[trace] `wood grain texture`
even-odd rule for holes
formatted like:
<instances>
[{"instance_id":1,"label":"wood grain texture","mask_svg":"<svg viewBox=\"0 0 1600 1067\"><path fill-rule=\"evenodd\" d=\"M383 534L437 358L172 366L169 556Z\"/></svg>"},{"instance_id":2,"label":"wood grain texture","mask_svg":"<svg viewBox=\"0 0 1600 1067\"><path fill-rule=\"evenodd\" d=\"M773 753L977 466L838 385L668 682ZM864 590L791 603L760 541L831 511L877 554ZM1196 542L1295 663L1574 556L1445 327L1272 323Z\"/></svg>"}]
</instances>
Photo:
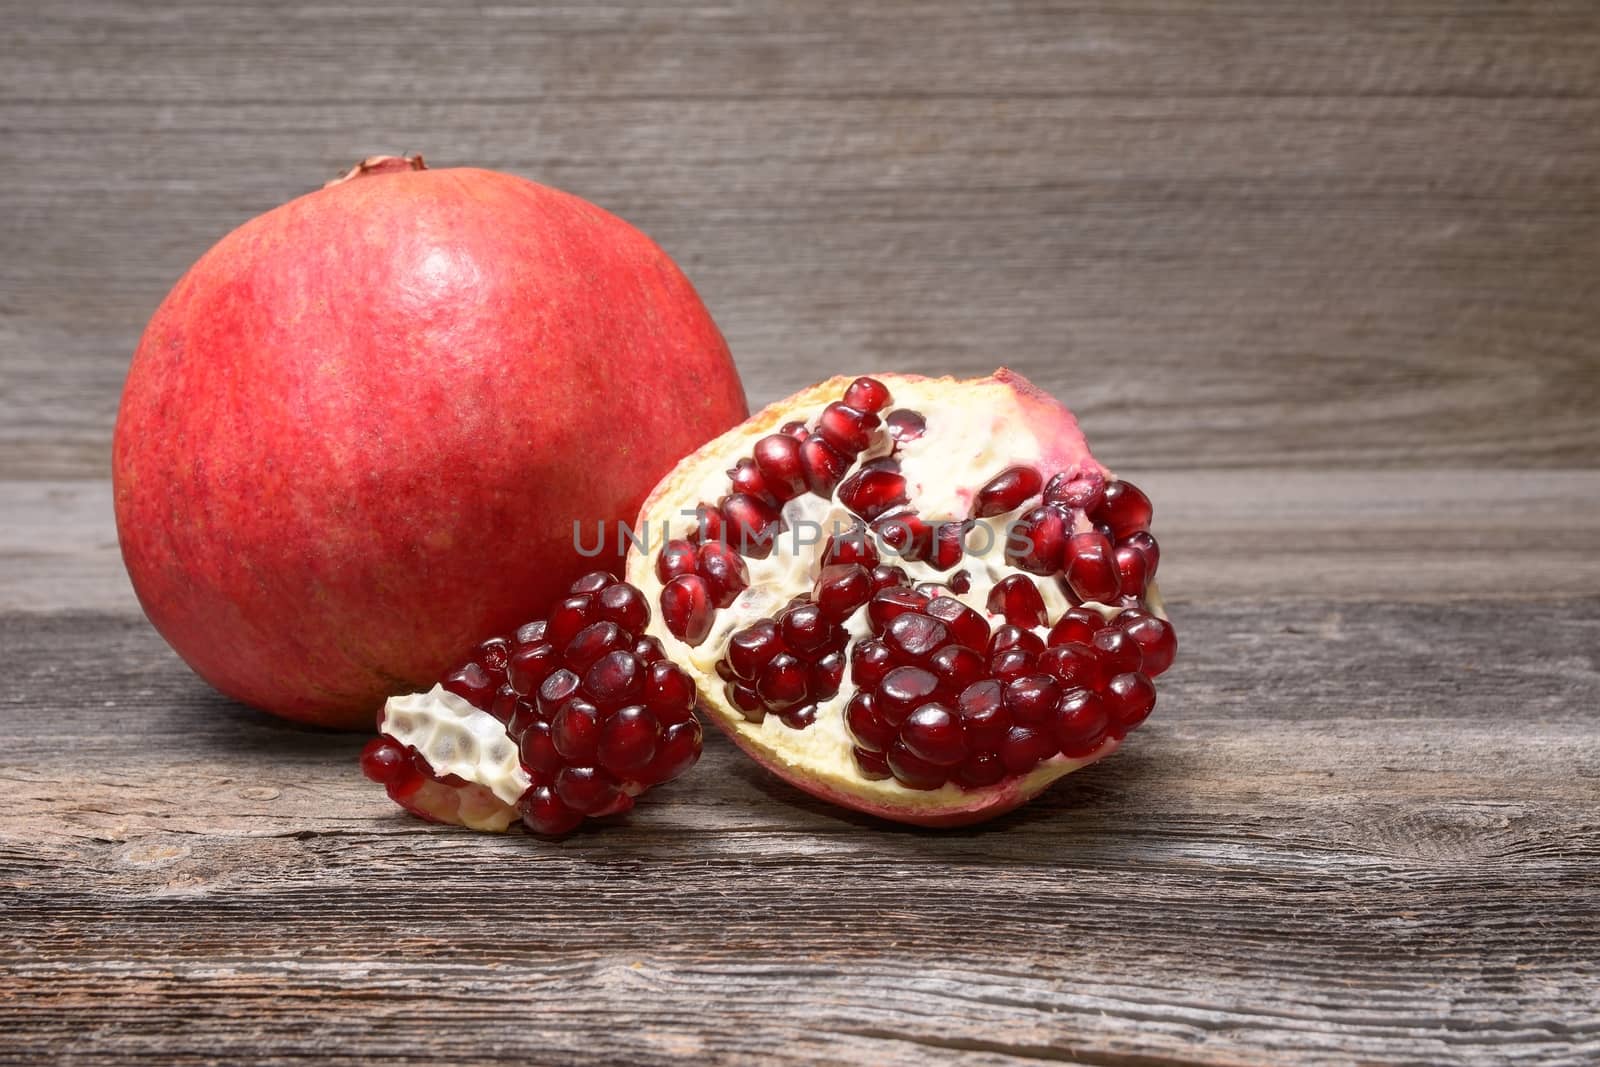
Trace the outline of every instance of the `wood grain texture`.
<instances>
[{"instance_id":1,"label":"wood grain texture","mask_svg":"<svg viewBox=\"0 0 1600 1067\"><path fill-rule=\"evenodd\" d=\"M1157 717L1113 760L1072 777L1033 806L981 829L940 833L881 827L833 812L768 778L718 739L694 775L652 796L627 823L554 844L426 826L401 815L353 769L359 739L297 729L221 701L192 679L138 620L94 615L0 616L8 694L0 708L0 768L10 805L0 828L0 976L9 1060L205 1062L234 1055L281 1063L328 1052L423 1062L772 1062L1181 1064L1338 1063L1585 1064L1600 1054L1600 804L1600 743L1592 724L1600 687L1600 598L1518 608L1521 626L1494 629L1502 603L1194 605L1180 613L1185 656L1166 681Z\"/></svg>"},{"instance_id":2,"label":"wood grain texture","mask_svg":"<svg viewBox=\"0 0 1600 1067\"><path fill-rule=\"evenodd\" d=\"M1600 13L1591 3L1446 2L1299 4L1155 0L1134 4L671 2L613 5L224 4L6 0L0 94L0 473L27 478L102 477L117 388L142 324L175 277L221 233L376 150L419 150L439 164L472 163L516 171L580 193L644 226L686 266L727 334L758 404L832 373L876 368L977 373L1006 362L1067 398L1104 454L1126 467L1373 466L1594 467L1600 439Z\"/></svg>"}]
</instances>

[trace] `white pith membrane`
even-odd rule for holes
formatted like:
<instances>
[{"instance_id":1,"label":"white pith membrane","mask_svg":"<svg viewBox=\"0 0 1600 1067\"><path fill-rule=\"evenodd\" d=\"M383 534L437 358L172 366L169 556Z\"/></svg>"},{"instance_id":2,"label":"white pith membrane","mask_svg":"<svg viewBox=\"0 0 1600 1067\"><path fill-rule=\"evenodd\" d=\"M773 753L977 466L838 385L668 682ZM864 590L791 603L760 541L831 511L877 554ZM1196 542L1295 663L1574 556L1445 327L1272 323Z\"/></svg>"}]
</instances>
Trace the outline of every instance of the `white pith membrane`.
<instances>
[{"instance_id":1,"label":"white pith membrane","mask_svg":"<svg viewBox=\"0 0 1600 1067\"><path fill-rule=\"evenodd\" d=\"M678 664L692 667L702 704L742 746L758 752L773 770L794 772L795 779L912 816L970 809L999 794L1032 796L1051 782L1114 751L1120 742L1109 737L1087 758L1052 757L1020 776L972 791L949 782L934 790L911 789L892 777L875 781L859 774L844 712L856 690L848 667L838 694L816 704L817 718L805 729L792 728L773 712L755 724L727 700L716 667L735 632L763 618L776 618L795 596L811 594L828 537L851 529L863 521L838 501L837 489L829 500L807 492L783 505L784 530L767 559L745 558L750 582L729 607L717 610L709 636L692 648L673 635L655 609L648 628ZM967 520L975 493L1009 466L1033 466L1046 480L1068 469L1105 470L1091 459L1069 412L1050 400L1020 393L1015 378L960 381L877 373L894 398L878 415L909 408L923 415L927 426L921 438L897 446L883 425L873 433L870 446L852 461L840 484L867 461L895 454L911 508L929 525ZM656 608L662 588L653 564L666 540L689 536L697 519L682 513L700 504L713 506L731 491L727 469L782 424L798 420L813 428L824 407L841 398L852 379L840 376L772 406L695 453L647 501L636 530L649 541L630 554L627 577ZM883 563L902 567L912 584L944 584L964 569L971 580L967 592L944 591L980 614L993 630L1007 620L986 610L989 593L1000 579L1020 574L1031 580L1047 605L1048 623L1032 631L1041 639L1072 605L1054 578L1034 575L1006 563L1006 527L1040 502L1037 494L1013 512L984 519L966 536L964 558L948 571L901 556L880 538L873 539ZM846 657L862 637L873 637L865 606L846 620ZM1145 598L1149 611L1165 619L1160 595L1152 581ZM1089 602L1105 618L1115 618L1119 606ZM1093 529L1080 513L1074 530Z\"/></svg>"},{"instance_id":2,"label":"white pith membrane","mask_svg":"<svg viewBox=\"0 0 1600 1067\"><path fill-rule=\"evenodd\" d=\"M468 782L468 787L454 787L428 781L409 802L442 821L458 822L473 829L503 832L520 819L515 804L532 783L520 760L518 749L499 720L437 684L430 691L393 696L386 701L380 730L402 745L414 747L438 776L456 775ZM457 793L453 813L443 791Z\"/></svg>"}]
</instances>

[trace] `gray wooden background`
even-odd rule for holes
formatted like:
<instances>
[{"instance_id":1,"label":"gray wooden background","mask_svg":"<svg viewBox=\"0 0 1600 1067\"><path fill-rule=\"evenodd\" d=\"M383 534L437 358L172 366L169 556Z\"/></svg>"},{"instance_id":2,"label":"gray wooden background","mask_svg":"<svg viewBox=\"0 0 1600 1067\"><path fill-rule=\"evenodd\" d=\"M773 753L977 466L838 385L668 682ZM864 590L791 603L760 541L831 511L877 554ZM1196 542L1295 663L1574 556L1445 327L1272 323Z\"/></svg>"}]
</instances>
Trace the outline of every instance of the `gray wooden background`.
<instances>
[{"instance_id":1,"label":"gray wooden background","mask_svg":"<svg viewBox=\"0 0 1600 1067\"><path fill-rule=\"evenodd\" d=\"M284 3L0 2L0 677L0 1062L299 1062L322 1054L397 1062L1070 1062L1118 1067L1188 1064L1600 1062L1600 418L1600 7L1591 0L1170 0L1023 2ZM884 828L826 809L768 780L715 738L698 773L616 827L556 845L431 828L401 818L353 772L360 739L298 730L219 700L186 672L140 617L117 560L106 479L109 433L125 364L146 318L177 275L225 230L379 151L514 171L588 197L651 232L687 269L729 338L755 405L843 371L1022 369L1074 406L1100 457L1153 489L1166 588L1185 643L1154 720L1125 751L996 825L941 835Z\"/></svg>"}]
</instances>

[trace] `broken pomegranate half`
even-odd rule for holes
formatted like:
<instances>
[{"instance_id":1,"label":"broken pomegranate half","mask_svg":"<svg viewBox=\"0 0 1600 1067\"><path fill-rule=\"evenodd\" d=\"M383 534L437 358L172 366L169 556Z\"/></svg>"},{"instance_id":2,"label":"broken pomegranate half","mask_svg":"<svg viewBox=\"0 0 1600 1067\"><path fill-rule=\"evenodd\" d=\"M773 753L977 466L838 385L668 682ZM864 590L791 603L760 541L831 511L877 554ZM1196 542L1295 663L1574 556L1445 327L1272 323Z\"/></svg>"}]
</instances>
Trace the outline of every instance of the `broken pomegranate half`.
<instances>
[{"instance_id":1,"label":"broken pomegranate half","mask_svg":"<svg viewBox=\"0 0 1600 1067\"><path fill-rule=\"evenodd\" d=\"M694 714L695 688L690 678L667 658L659 641L644 632L652 612L640 590L601 571L576 581L546 619L528 623L511 635L489 638L430 691L389 698L378 717L378 735L361 753L361 768L399 804L423 819L503 832L519 819L537 834L560 835L575 829L584 819L626 813L642 792L679 776L699 759L703 732Z\"/></svg>"},{"instance_id":2,"label":"broken pomegranate half","mask_svg":"<svg viewBox=\"0 0 1600 1067\"><path fill-rule=\"evenodd\" d=\"M1013 809L1067 773L1107 756L1147 718L1156 700L1153 679L1171 665L1177 642L1154 583L1159 557L1148 496L1094 460L1070 411L1018 375L1004 370L969 382L901 375L831 380L769 407L681 461L642 507L627 576L658 610L647 629L695 680L701 704L742 749L785 780L818 797L884 818L926 825L969 824Z\"/></svg>"}]
</instances>

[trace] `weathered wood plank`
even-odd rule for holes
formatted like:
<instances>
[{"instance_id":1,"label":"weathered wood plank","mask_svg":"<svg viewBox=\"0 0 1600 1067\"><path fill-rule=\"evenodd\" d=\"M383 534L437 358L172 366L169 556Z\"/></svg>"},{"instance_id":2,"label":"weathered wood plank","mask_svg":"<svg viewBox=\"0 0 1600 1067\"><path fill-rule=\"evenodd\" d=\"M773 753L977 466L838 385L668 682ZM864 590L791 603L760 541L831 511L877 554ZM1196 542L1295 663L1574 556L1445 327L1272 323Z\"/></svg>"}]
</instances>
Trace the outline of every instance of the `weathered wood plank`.
<instances>
[{"instance_id":1,"label":"weathered wood plank","mask_svg":"<svg viewBox=\"0 0 1600 1067\"><path fill-rule=\"evenodd\" d=\"M1162 583L1166 596L1177 604L1239 598L1372 598L1553 597L1600 594L1600 471L1417 470L1364 473L1284 470L1167 472L1123 471L1151 492L1159 507L1155 528L1163 544ZM133 612L138 610L117 551L109 485L104 482L0 482L0 611L49 612L72 611Z\"/></svg>"},{"instance_id":2,"label":"weathered wood plank","mask_svg":"<svg viewBox=\"0 0 1600 1067\"><path fill-rule=\"evenodd\" d=\"M221 233L374 150L419 150L436 161L508 168L574 190L640 223L686 265L727 333L758 403L835 372L884 368L974 373L1008 362L1068 398L1105 450L1131 466L1389 465L1592 466L1599 451L1600 221L1600 19L1589 4L1198 5L1180 0L1112 9L1086 4L788 5L769 0L731 5L412 7L73 3L28 7L6 22L14 53L0 73L0 239L19 253L0 256L0 471L11 477L102 477L117 388L143 322L175 277Z\"/></svg>"},{"instance_id":3,"label":"weathered wood plank","mask_svg":"<svg viewBox=\"0 0 1600 1067\"><path fill-rule=\"evenodd\" d=\"M12 693L0 709L0 772L14 808L0 827L0 897L8 920L0 956L11 1042L19 1060L53 1051L90 1064L139 1054L175 1063L250 1051L275 1064L329 1049L482 1062L808 1060L1134 1063L1585 1063L1600 1053L1600 900L1600 740L1592 728L1600 687L1600 598L1518 605L1511 628L1502 602L1190 605L1179 617L1186 648L1149 726L1116 758L1071 778L1035 805L984 828L941 834L883 827L838 814L771 781L716 739L694 776L656 795L625 824L553 844L425 826L391 811L351 766L359 739L292 728L209 695L137 620L104 616L0 616L0 646Z\"/></svg>"}]
</instances>

